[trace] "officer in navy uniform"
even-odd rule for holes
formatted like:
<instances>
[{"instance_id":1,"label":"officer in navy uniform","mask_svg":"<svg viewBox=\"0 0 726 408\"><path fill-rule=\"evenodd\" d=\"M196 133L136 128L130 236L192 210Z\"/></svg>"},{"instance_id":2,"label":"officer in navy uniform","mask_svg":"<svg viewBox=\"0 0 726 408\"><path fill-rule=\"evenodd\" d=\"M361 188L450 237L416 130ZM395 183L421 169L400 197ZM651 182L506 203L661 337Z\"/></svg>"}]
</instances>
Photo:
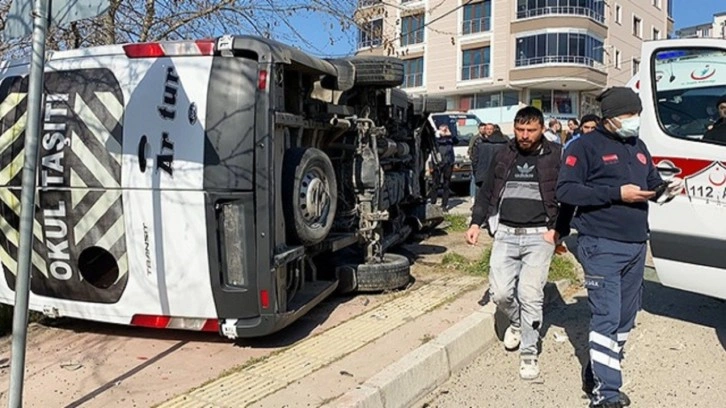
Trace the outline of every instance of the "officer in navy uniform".
<instances>
[{"instance_id":1,"label":"officer in navy uniform","mask_svg":"<svg viewBox=\"0 0 726 408\"><path fill-rule=\"evenodd\" d=\"M683 179L671 178L666 186L657 171L645 143L638 138L640 121L641 100L630 88L614 87L602 93L598 99L601 103L603 121L594 131L570 146L565 153L556 191L557 199L564 205L577 206L573 227L578 231L578 257L585 271L585 285L592 314L589 337L589 362L583 373L583 390L591 397L591 406L601 408L621 408L630 404L628 397L620 391L622 384L621 365L622 351L641 305L646 246L649 237L648 216L648 201L673 198L683 190Z\"/></svg>"}]
</instances>

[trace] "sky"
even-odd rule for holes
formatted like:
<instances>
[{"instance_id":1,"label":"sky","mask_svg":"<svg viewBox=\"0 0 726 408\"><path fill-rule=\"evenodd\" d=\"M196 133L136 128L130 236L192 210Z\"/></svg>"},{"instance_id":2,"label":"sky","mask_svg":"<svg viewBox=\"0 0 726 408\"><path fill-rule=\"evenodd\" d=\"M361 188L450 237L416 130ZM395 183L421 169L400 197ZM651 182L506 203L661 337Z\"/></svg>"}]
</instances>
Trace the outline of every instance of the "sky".
<instances>
[{"instance_id":1,"label":"sky","mask_svg":"<svg viewBox=\"0 0 726 408\"><path fill-rule=\"evenodd\" d=\"M340 25L335 19L313 14L299 14L292 18L292 24L306 41L299 44L304 50L321 57L334 57L352 54L355 48L356 34L355 29L341 30ZM726 0L673 0L673 15L675 22L675 29L705 23L713 20L713 14L726 11ZM289 32L285 34L290 38L292 37ZM285 38L281 41L288 42ZM330 38L333 38L332 45Z\"/></svg>"},{"instance_id":2,"label":"sky","mask_svg":"<svg viewBox=\"0 0 726 408\"><path fill-rule=\"evenodd\" d=\"M685 27L713 21L713 14L721 12L726 12L726 1L722 0L674 0L673 9L673 15L675 22L675 28L678 29Z\"/></svg>"}]
</instances>

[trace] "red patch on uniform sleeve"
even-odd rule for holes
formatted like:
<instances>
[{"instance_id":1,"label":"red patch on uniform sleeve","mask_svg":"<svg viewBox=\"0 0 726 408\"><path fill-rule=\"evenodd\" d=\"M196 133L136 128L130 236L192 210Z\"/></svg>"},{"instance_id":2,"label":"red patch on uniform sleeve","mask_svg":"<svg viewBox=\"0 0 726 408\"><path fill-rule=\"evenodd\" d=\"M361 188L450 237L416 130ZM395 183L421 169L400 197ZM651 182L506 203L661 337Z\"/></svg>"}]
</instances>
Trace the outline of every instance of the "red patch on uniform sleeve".
<instances>
[{"instance_id":1,"label":"red patch on uniform sleeve","mask_svg":"<svg viewBox=\"0 0 726 408\"><path fill-rule=\"evenodd\" d=\"M573 167L576 165L577 161L577 157L570 155L569 154L566 158L565 163L567 166Z\"/></svg>"},{"instance_id":2,"label":"red patch on uniform sleeve","mask_svg":"<svg viewBox=\"0 0 726 408\"><path fill-rule=\"evenodd\" d=\"M647 164L647 157L642 153L637 153L636 157L643 165Z\"/></svg>"}]
</instances>

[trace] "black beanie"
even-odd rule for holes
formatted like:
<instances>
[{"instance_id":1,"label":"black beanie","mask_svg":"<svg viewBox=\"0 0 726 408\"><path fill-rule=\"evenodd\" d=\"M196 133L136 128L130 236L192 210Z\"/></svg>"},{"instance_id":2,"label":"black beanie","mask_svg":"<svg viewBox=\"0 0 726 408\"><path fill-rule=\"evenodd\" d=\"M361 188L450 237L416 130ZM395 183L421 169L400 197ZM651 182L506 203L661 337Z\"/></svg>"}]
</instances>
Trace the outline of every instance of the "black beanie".
<instances>
[{"instance_id":1,"label":"black beanie","mask_svg":"<svg viewBox=\"0 0 726 408\"><path fill-rule=\"evenodd\" d=\"M603 92L597 99L601 104L602 118L613 118L623 114L632 113L640 113L642 109L641 101L639 97L631 88L625 87L611 87Z\"/></svg>"},{"instance_id":2,"label":"black beanie","mask_svg":"<svg viewBox=\"0 0 726 408\"><path fill-rule=\"evenodd\" d=\"M716 105L717 108L722 104L726 103L726 95L724 95L718 99Z\"/></svg>"}]
</instances>

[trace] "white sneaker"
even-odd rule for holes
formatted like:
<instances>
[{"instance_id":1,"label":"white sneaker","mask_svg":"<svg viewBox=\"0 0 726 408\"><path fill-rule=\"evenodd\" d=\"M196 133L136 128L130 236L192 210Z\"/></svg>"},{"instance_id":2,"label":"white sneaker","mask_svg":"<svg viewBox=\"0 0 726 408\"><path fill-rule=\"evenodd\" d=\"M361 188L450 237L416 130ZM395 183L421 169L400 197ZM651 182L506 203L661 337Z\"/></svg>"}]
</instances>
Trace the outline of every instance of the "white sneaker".
<instances>
[{"instance_id":1,"label":"white sneaker","mask_svg":"<svg viewBox=\"0 0 726 408\"><path fill-rule=\"evenodd\" d=\"M503 343L506 350L511 351L515 350L519 347L521 340L521 328L510 325L507 329L504 335Z\"/></svg>"},{"instance_id":2,"label":"white sneaker","mask_svg":"<svg viewBox=\"0 0 726 408\"><path fill-rule=\"evenodd\" d=\"M520 378L524 380L533 380L537 378L540 373L540 369L538 365L538 360L537 356L533 355L522 355L520 362Z\"/></svg>"}]
</instances>

